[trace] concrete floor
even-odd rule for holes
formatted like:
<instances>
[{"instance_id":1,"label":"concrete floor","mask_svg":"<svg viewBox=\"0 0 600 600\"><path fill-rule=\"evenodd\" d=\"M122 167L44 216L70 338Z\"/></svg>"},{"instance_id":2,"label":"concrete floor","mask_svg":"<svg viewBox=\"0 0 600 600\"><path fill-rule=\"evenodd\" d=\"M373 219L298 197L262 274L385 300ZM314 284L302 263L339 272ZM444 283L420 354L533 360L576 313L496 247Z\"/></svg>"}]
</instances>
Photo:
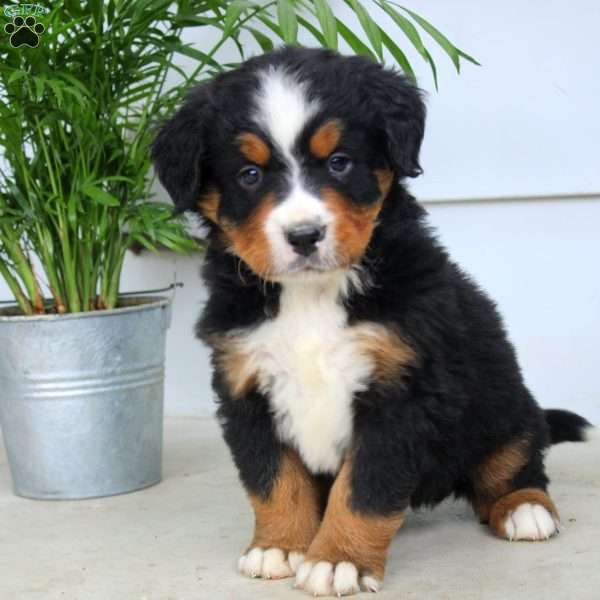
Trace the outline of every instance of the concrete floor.
<instances>
[{"instance_id":1,"label":"concrete floor","mask_svg":"<svg viewBox=\"0 0 600 600\"><path fill-rule=\"evenodd\" d=\"M291 580L276 581L248 580L237 574L235 565L240 552L250 539L252 523L250 510L213 419L166 419L164 481L156 487L135 493L110 498L72 502L42 502L13 497L5 455L0 453L0 600L204 600L299 599L307 596L291 589ZM495 539L474 518L469 508L462 503L447 502L432 512L412 513L393 544L384 587L376 598L411 600L505 599L599 600L600 588L600 439L586 444L564 444L551 450L547 463L553 481L551 492L563 517L564 531L556 538L544 543L511 543Z\"/></svg>"}]
</instances>

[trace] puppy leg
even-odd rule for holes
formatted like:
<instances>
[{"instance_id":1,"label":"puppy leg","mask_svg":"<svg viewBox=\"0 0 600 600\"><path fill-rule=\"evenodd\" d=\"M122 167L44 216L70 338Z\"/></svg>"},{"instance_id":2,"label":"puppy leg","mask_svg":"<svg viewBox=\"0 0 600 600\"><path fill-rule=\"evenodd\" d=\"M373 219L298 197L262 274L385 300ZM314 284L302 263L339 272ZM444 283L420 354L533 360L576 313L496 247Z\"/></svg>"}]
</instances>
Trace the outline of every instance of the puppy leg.
<instances>
[{"instance_id":1,"label":"puppy leg","mask_svg":"<svg viewBox=\"0 0 600 600\"><path fill-rule=\"evenodd\" d=\"M230 398L223 392L218 414L225 440L229 447L241 480L248 494L255 513L255 532L250 545L238 562L239 571L251 577L278 578L292 576L318 529L321 514L320 491L315 480L307 471L296 453L282 445L276 436L269 404L264 396L255 391L250 391L240 397Z\"/></svg>"},{"instance_id":2,"label":"puppy leg","mask_svg":"<svg viewBox=\"0 0 600 600\"><path fill-rule=\"evenodd\" d=\"M544 472L542 453L538 450L533 450L529 439L523 438L509 443L486 460L478 469L473 481L474 494L471 499L474 509L483 523L487 523L496 536L511 540L539 541L547 539L559 531L559 516L554 504L546 492L547 478Z\"/></svg>"},{"instance_id":3,"label":"puppy leg","mask_svg":"<svg viewBox=\"0 0 600 600\"><path fill-rule=\"evenodd\" d=\"M296 574L296 586L315 596L338 595L347 595L359 592L361 588L373 592L378 591L383 577L388 548L393 537L403 523L404 515L401 511L383 515L359 512L353 509L351 502L351 482L352 464L348 459L344 464L332 487L322 524L305 557Z\"/></svg>"},{"instance_id":4,"label":"puppy leg","mask_svg":"<svg viewBox=\"0 0 600 600\"><path fill-rule=\"evenodd\" d=\"M281 455L279 469L270 492L266 498L250 491L249 495L255 514L255 533L246 553L239 559L239 569L244 575L274 579L292 576L296 571L316 533L320 523L320 501L318 488L296 453L287 449Z\"/></svg>"}]
</instances>

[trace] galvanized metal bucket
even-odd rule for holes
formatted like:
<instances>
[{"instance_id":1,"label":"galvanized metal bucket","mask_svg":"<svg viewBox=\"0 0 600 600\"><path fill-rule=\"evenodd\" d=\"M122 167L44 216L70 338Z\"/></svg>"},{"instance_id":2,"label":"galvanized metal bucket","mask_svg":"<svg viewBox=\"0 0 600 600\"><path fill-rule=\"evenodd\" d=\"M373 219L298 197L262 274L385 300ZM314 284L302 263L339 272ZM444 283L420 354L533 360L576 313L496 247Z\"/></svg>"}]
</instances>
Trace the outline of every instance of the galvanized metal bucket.
<instances>
[{"instance_id":1,"label":"galvanized metal bucket","mask_svg":"<svg viewBox=\"0 0 600 600\"><path fill-rule=\"evenodd\" d=\"M10 309L0 310L0 420L15 492L19 496L43 499L77 499L117 494L151 486L161 480L165 343L170 319L170 300L163 298L148 297L122 299L119 309L66 315L10 316Z\"/></svg>"}]
</instances>

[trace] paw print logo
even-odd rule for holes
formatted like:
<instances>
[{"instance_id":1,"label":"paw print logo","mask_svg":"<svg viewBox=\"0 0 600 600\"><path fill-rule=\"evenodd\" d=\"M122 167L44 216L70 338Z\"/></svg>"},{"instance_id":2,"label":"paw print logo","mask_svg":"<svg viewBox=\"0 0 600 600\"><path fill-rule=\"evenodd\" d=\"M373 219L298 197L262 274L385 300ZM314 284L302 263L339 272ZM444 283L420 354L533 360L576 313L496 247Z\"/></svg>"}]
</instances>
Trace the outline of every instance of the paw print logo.
<instances>
[{"instance_id":1,"label":"paw print logo","mask_svg":"<svg viewBox=\"0 0 600 600\"><path fill-rule=\"evenodd\" d=\"M39 37L45 30L44 25L38 22L34 16L29 16L25 19L19 15L12 18L12 22L5 25L4 29L6 33L10 34L10 43L15 49L25 45L32 48L36 48L39 43Z\"/></svg>"}]
</instances>

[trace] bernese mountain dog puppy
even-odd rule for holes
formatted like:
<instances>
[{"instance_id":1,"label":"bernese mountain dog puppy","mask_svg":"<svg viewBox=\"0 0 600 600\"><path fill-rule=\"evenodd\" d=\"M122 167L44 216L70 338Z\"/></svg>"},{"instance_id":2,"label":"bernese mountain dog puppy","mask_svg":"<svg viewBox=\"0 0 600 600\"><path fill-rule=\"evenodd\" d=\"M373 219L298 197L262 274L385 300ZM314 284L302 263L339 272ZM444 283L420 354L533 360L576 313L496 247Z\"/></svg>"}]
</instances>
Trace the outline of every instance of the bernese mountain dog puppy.
<instances>
[{"instance_id":1,"label":"bernese mountain dog puppy","mask_svg":"<svg viewBox=\"0 0 600 600\"><path fill-rule=\"evenodd\" d=\"M295 585L314 595L343 595L380 588L389 544L404 520L407 507L432 506L451 495L466 498L495 535L510 540L545 540L559 531L558 511L548 494L542 454L551 443L582 439L587 422L571 412L541 409L524 384L517 359L494 303L448 256L427 225L425 211L406 190L403 180L420 174L419 155L426 113L421 92L405 77L364 57L345 57L328 50L285 48L253 59L193 89L177 113L161 127L152 151L158 175L179 210L197 211L208 230L203 275L210 294L196 332L211 348L220 425L255 513L255 532L238 565L244 575L269 579L295 576Z\"/></svg>"}]
</instances>

